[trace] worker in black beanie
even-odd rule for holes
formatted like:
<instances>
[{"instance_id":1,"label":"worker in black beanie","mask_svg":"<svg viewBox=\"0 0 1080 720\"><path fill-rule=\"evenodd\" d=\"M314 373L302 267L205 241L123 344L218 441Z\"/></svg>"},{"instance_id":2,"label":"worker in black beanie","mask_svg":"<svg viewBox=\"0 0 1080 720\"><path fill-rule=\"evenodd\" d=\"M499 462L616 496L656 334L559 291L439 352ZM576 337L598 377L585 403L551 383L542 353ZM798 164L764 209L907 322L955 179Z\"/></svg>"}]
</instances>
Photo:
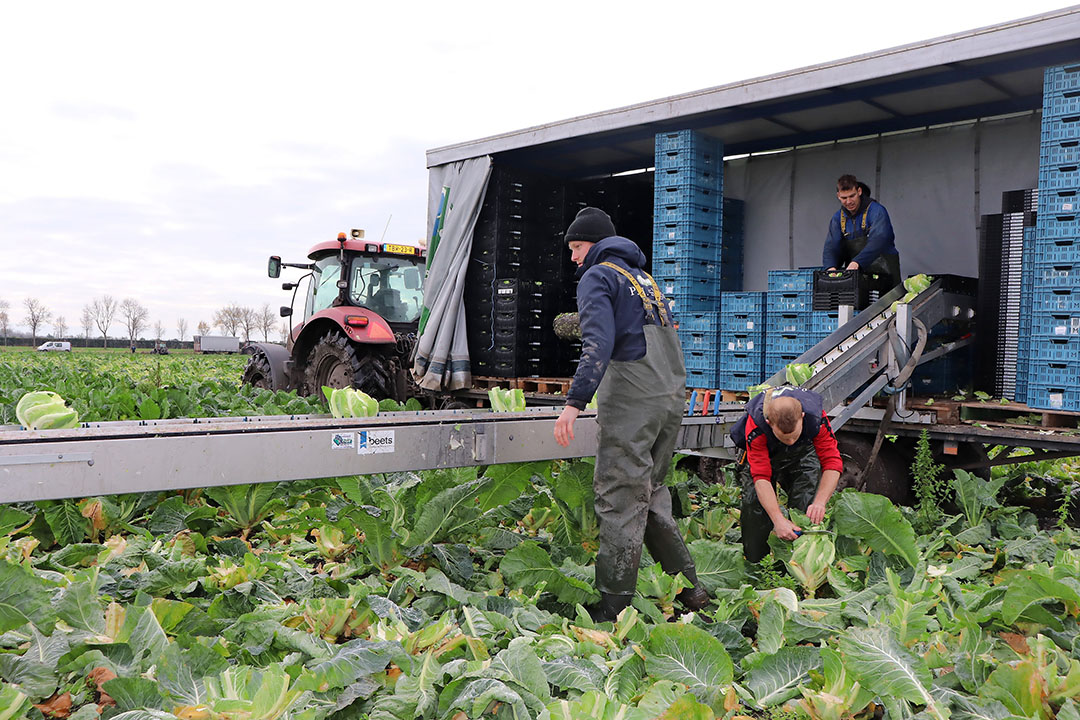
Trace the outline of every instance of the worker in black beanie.
<instances>
[{"instance_id":1,"label":"worker in black beanie","mask_svg":"<svg viewBox=\"0 0 1080 720\"><path fill-rule=\"evenodd\" d=\"M588 609L596 622L613 621L630 602L635 592L642 542L667 574L682 574L693 586L680 591L678 598L688 609L699 610L710 600L697 578L695 565L672 514L671 495L664 482L671 463L685 403L685 370L681 347L673 325L671 307L652 277L644 269L646 258L634 241L616 235L609 215L594 207L585 207L578 214L565 233L572 260L579 266L577 300L583 351L566 403L554 429L555 440L565 448L573 438L573 422L595 393L597 401L598 444L594 476L594 505L599 524L599 546L596 564L596 583L602 601Z\"/></svg>"}]
</instances>

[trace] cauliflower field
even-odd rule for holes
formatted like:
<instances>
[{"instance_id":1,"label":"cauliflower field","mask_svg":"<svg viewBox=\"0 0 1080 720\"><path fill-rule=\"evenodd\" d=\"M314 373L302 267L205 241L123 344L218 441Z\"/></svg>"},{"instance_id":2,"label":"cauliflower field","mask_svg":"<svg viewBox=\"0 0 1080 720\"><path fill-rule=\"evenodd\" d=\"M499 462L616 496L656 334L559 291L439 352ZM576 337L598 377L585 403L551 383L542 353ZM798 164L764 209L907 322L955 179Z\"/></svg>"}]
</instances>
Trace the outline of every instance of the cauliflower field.
<instances>
[{"instance_id":1,"label":"cauliflower field","mask_svg":"<svg viewBox=\"0 0 1080 720\"><path fill-rule=\"evenodd\" d=\"M952 481L943 513L895 507L882 497L845 491L832 500L824 534L805 535L792 544L774 541L774 554L759 566L745 564L738 541L738 490L733 483L709 484L674 467L668 480L682 510L681 525L712 602L702 613L680 616L675 598L683 580L664 575L645 552L634 601L615 624L594 625L581 607L598 599L592 584L597 535L589 461L578 460L212 488L0 506L0 719L245 720L467 718L709 719L714 718L1080 718L1080 536L1067 526L1044 530L1032 514L1009 503L1011 475L987 481L962 473ZM0 412L10 412L23 392L53 389L88 419L234 413L308 400L244 392L236 384L243 358L16 357L0 354Z\"/></svg>"}]
</instances>

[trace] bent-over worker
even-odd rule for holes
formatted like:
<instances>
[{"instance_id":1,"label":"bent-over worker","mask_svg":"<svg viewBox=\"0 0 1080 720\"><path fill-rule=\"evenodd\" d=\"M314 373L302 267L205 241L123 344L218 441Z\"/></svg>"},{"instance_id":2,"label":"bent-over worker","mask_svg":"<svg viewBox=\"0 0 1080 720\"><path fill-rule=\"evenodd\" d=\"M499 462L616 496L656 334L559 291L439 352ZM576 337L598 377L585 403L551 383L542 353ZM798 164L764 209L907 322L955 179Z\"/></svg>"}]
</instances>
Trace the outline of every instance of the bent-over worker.
<instances>
[{"instance_id":1,"label":"bent-over worker","mask_svg":"<svg viewBox=\"0 0 1080 720\"><path fill-rule=\"evenodd\" d=\"M654 280L643 269L646 259L636 243L617 235L608 214L588 206L579 212L564 236L578 269L577 301L582 339L580 362L554 432L556 441L565 448L573 438L574 421L595 393L597 401L598 444L593 485L600 532L595 581L603 599L588 610L596 621L612 621L630 603L636 588L642 542L667 574L682 573L694 586L680 591L678 598L687 609L698 610L708 603L708 595L698 581L695 566L672 514L671 493L664 483L671 462L685 404L685 369L680 343L673 327L671 309Z\"/></svg>"},{"instance_id":2,"label":"bent-over worker","mask_svg":"<svg viewBox=\"0 0 1080 720\"><path fill-rule=\"evenodd\" d=\"M771 529L783 540L793 541L802 530L787 518L780 507L775 488L777 483L786 491L789 505L806 513L811 523L817 524L823 520L827 503L837 486L843 466L837 443L824 410L821 396L811 391L787 386L767 389L747 402L744 415L733 427L730 434L735 444L746 452L738 470L742 488L741 524L744 555L749 562L758 562L769 553L768 536Z\"/></svg>"}]
</instances>

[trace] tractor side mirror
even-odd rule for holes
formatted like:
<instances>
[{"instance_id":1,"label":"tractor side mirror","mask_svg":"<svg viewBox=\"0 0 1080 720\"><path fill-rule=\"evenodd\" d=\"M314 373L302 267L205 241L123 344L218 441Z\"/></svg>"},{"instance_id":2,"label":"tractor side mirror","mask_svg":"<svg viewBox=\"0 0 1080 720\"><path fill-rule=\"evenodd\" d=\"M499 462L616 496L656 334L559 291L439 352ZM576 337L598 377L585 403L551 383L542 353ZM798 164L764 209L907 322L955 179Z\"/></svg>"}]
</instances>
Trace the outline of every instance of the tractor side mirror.
<instances>
[{"instance_id":1,"label":"tractor side mirror","mask_svg":"<svg viewBox=\"0 0 1080 720\"><path fill-rule=\"evenodd\" d=\"M280 316L284 318L289 317L293 314L292 308L288 306L281 306L279 312Z\"/></svg>"},{"instance_id":2,"label":"tractor side mirror","mask_svg":"<svg viewBox=\"0 0 1080 720\"><path fill-rule=\"evenodd\" d=\"M284 282L286 283L282 283L282 289L287 291L292 290L297 287L298 283Z\"/></svg>"},{"instance_id":3,"label":"tractor side mirror","mask_svg":"<svg viewBox=\"0 0 1080 720\"><path fill-rule=\"evenodd\" d=\"M269 277L274 278L280 277L281 271L281 258L278 256L270 256L268 264L268 273Z\"/></svg>"},{"instance_id":4,"label":"tractor side mirror","mask_svg":"<svg viewBox=\"0 0 1080 720\"><path fill-rule=\"evenodd\" d=\"M407 289L420 289L420 273L416 268L412 268L405 271L404 282Z\"/></svg>"}]
</instances>

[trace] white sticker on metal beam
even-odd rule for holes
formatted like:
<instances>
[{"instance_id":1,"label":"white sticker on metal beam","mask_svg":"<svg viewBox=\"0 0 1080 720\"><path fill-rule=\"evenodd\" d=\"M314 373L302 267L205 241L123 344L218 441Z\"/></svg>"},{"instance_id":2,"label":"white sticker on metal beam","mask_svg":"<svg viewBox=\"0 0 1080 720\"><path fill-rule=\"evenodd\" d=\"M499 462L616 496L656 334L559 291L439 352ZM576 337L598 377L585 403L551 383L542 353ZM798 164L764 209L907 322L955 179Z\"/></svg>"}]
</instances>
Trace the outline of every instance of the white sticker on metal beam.
<instances>
[{"instance_id":1,"label":"white sticker on metal beam","mask_svg":"<svg viewBox=\"0 0 1080 720\"><path fill-rule=\"evenodd\" d=\"M357 445L357 453L360 455L366 455L384 453L391 453L395 452L395 430L363 430L359 432L359 441Z\"/></svg>"},{"instance_id":2,"label":"white sticker on metal beam","mask_svg":"<svg viewBox=\"0 0 1080 720\"><path fill-rule=\"evenodd\" d=\"M349 432L343 433L333 433L331 437L331 448L334 450L353 450L356 446L355 437L355 433Z\"/></svg>"}]
</instances>

